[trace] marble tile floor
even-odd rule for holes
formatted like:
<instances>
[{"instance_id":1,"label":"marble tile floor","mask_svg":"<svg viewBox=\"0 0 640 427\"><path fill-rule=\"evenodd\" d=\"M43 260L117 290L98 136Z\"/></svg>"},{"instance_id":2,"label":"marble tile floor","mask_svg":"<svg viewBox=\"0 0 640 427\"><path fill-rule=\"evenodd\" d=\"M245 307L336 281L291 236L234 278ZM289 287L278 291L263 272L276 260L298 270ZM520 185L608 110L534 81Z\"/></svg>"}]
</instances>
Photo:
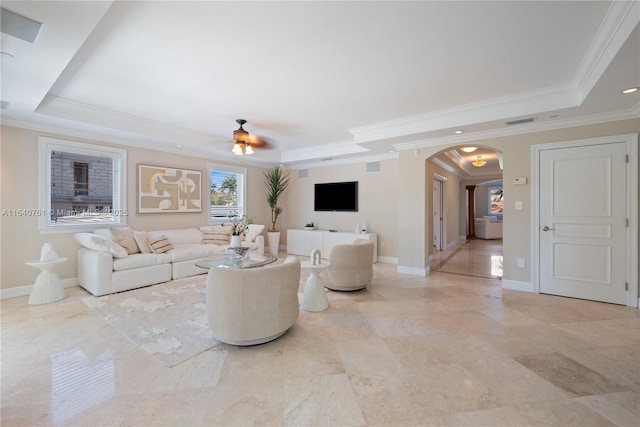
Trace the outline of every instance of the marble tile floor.
<instances>
[{"instance_id":1,"label":"marble tile floor","mask_svg":"<svg viewBox=\"0 0 640 427\"><path fill-rule=\"evenodd\" d=\"M425 278L399 274L394 264L375 264L375 279L366 290L348 293L328 291L329 309L318 314L301 311L297 323L284 336L268 344L244 348L222 345L169 369L102 322L81 300L88 294L79 287L69 288L67 299L48 305L28 306L26 296L1 301L1 426L55 425L80 426L468 426L640 426L640 311L628 307L500 289L500 279L434 272ZM301 278L300 297L306 277Z\"/></svg>"},{"instance_id":2,"label":"marble tile floor","mask_svg":"<svg viewBox=\"0 0 640 427\"><path fill-rule=\"evenodd\" d=\"M503 272L502 239L490 240L475 239L467 241L451 250L439 251L434 252L430 267L432 271L437 271L448 273L459 274L490 278L502 278Z\"/></svg>"}]
</instances>

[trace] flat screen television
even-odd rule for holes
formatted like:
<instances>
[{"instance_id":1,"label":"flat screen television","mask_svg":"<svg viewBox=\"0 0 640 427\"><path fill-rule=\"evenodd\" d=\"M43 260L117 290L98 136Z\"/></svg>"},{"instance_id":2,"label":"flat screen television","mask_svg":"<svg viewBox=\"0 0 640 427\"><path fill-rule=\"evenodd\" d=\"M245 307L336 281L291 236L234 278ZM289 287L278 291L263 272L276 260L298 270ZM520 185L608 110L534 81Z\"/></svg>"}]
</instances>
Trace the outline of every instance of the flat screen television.
<instances>
[{"instance_id":1,"label":"flat screen television","mask_svg":"<svg viewBox=\"0 0 640 427\"><path fill-rule=\"evenodd\" d=\"M331 211L354 212L358 211L358 181L352 181L350 182L316 183L314 195L314 211Z\"/></svg>"}]
</instances>

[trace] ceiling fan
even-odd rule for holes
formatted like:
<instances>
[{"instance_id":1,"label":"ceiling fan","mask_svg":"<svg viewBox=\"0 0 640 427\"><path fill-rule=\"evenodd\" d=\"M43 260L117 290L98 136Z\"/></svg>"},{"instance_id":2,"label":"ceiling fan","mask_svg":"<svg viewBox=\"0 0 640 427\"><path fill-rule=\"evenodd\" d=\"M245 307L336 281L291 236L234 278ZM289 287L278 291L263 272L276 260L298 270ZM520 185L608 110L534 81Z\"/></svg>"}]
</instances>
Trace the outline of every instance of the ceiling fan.
<instances>
[{"instance_id":1,"label":"ceiling fan","mask_svg":"<svg viewBox=\"0 0 640 427\"><path fill-rule=\"evenodd\" d=\"M243 119L236 119L236 122L240 125L238 129L234 130L233 137L234 146L232 152L237 155L250 155L254 153L253 148L269 148L269 143L265 140L255 135L249 134L242 126L248 122Z\"/></svg>"}]
</instances>

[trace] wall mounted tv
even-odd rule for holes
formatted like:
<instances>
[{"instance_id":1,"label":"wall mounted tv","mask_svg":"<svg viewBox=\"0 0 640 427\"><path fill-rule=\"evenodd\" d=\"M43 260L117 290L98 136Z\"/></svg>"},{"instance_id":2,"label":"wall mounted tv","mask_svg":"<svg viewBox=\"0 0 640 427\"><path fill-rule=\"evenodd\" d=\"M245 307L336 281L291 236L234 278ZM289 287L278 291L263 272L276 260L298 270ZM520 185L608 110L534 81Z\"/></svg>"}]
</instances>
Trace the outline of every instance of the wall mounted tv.
<instances>
[{"instance_id":1,"label":"wall mounted tv","mask_svg":"<svg viewBox=\"0 0 640 427\"><path fill-rule=\"evenodd\" d=\"M358 181L350 182L316 183L314 195L314 211L331 211L354 212L358 212Z\"/></svg>"}]
</instances>

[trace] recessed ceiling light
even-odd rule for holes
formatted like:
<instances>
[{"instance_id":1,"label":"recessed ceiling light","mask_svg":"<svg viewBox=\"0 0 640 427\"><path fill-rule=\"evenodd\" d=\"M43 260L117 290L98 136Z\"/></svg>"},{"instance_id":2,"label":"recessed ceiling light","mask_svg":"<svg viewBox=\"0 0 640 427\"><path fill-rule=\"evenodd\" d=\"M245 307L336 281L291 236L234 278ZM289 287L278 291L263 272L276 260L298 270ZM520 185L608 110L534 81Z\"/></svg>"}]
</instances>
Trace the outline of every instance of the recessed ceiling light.
<instances>
[{"instance_id":1,"label":"recessed ceiling light","mask_svg":"<svg viewBox=\"0 0 640 427\"><path fill-rule=\"evenodd\" d=\"M640 89L639 87L633 87L626 89L622 91L622 94L628 94L636 92Z\"/></svg>"},{"instance_id":2,"label":"recessed ceiling light","mask_svg":"<svg viewBox=\"0 0 640 427\"><path fill-rule=\"evenodd\" d=\"M456 132L455 130L455 134L461 134L465 131L461 130L457 130Z\"/></svg>"},{"instance_id":3,"label":"recessed ceiling light","mask_svg":"<svg viewBox=\"0 0 640 427\"><path fill-rule=\"evenodd\" d=\"M460 150L467 153L473 152L479 148L475 146L470 146L468 147L461 147Z\"/></svg>"},{"instance_id":4,"label":"recessed ceiling light","mask_svg":"<svg viewBox=\"0 0 640 427\"><path fill-rule=\"evenodd\" d=\"M177 144L176 146L177 148L181 148L184 147L180 144Z\"/></svg>"}]
</instances>

